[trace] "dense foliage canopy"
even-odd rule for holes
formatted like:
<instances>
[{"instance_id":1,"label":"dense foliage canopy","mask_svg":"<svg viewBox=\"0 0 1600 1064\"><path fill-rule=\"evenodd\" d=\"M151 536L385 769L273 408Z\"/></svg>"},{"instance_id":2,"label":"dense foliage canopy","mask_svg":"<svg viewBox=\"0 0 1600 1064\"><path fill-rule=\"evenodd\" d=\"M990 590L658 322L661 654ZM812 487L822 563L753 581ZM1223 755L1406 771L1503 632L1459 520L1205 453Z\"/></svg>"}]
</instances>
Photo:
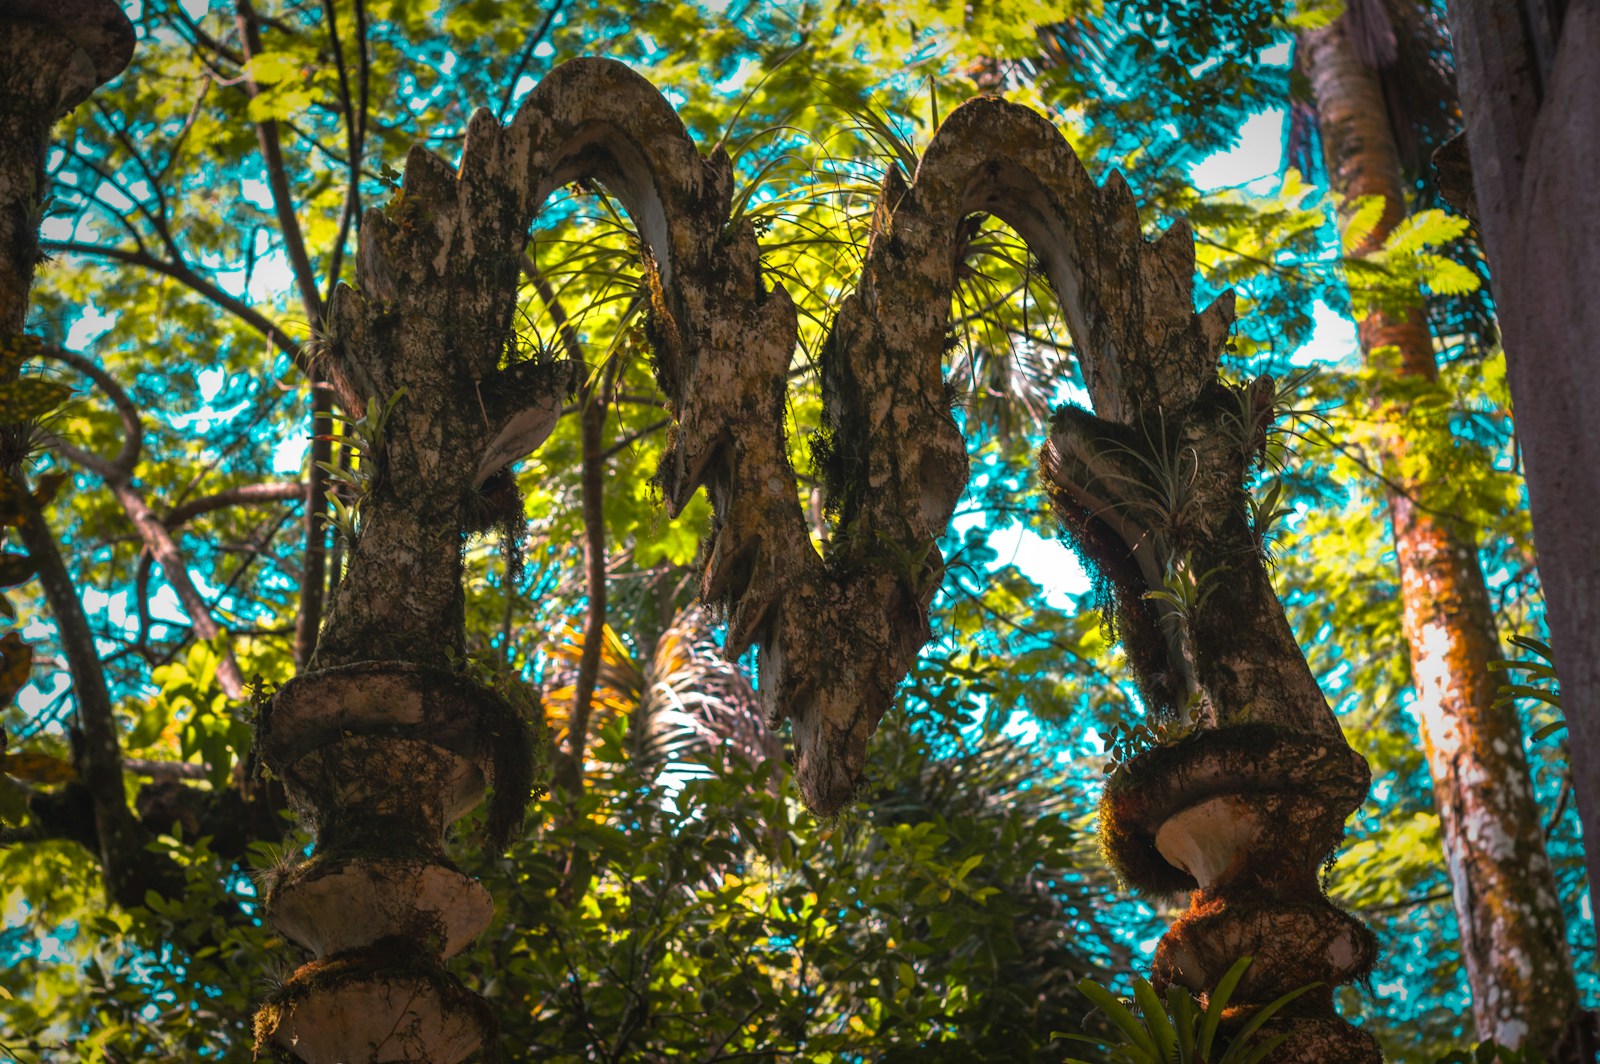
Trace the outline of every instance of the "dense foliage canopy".
<instances>
[{"instance_id":1,"label":"dense foliage canopy","mask_svg":"<svg viewBox=\"0 0 1600 1064\"><path fill-rule=\"evenodd\" d=\"M1543 613L1485 273L1469 226L1416 187L1417 211L1355 267L1340 252L1364 243L1379 209L1358 204L1341 235L1314 152L1284 164L1279 140L1308 105L1290 41L1338 13L1318 6L1055 3L569 3L294 0L241 6L152 0L128 6L140 34L132 67L55 127L45 265L28 328L43 342L27 372L69 385L28 468L89 619L117 710L130 799L182 876L180 889L108 907L74 769L76 687L59 650L60 623L31 574L8 571L0 869L0 1055L19 1060L250 1060L252 1007L296 961L258 914L259 896L309 845L292 820L209 799L254 787L250 693L292 677L307 581L338 580L343 539L357 531L364 458L390 396L340 411L317 386L322 305L336 280L351 280L362 209L398 198L399 168L413 143L453 160L476 107L507 118L540 77L568 57L595 53L627 61L664 91L703 150L726 149L737 170L736 209L761 235L764 267L801 309L787 425L795 468L808 472L820 401L813 360L838 301L854 286L883 169L910 170L943 113L982 87L1049 114L1097 177L1120 169L1155 230L1187 215L1197 232L1202 302L1231 285L1241 298L1228 375L1274 374L1288 415L1254 494L1296 634L1354 747L1373 764L1374 789L1324 876L1328 892L1378 931L1384 955L1368 983L1339 991L1342 1012L1378 1035L1393 1060L1431 1061L1474 1041L1428 766L1419 748L1381 463L1380 405L1397 402L1436 445L1411 449L1405 480L1430 485L1421 502L1475 525L1501 633L1539 639ZM1056 1032L1112 1033L1077 983L1088 976L1126 993L1177 900L1126 894L1098 856L1093 813L1106 767L1158 739L1099 611L1104 597L1060 543L1031 471L1052 406L1083 397L1070 342L1036 260L1005 225L974 217L948 345L948 390L974 460L925 654L872 744L866 784L847 813L821 822L796 804L780 742L759 720L750 663L722 661L716 620L694 606L696 545L710 515L703 498L669 520L652 481L667 431L639 311L638 237L603 188L575 184L544 215L527 255L517 357L576 352L589 369L555 434L486 505L485 533L467 540L469 667L542 717L541 799L506 853L488 853L469 819L453 856L494 893L496 921L457 966L497 1009L508 1060L1058 1060L1096 1052ZM1531 665L1515 688L1583 996L1598 999L1593 924L1557 719L1530 641L1504 652ZM1438 347L1440 379L1422 382L1354 357L1352 318L1421 283ZM600 640L584 547L606 567ZM304 520L311 480L330 484L329 519ZM806 500L818 542L831 532L817 489ZM140 513L169 534L172 552L155 557Z\"/></svg>"}]
</instances>

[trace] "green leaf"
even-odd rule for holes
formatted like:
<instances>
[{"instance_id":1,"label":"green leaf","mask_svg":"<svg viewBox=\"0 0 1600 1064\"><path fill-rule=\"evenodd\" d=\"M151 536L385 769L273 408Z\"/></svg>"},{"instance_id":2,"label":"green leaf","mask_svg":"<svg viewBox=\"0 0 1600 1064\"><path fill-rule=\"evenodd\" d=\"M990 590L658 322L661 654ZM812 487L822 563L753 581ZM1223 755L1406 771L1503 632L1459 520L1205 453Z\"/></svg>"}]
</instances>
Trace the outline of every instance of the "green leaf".
<instances>
[{"instance_id":1,"label":"green leaf","mask_svg":"<svg viewBox=\"0 0 1600 1064\"><path fill-rule=\"evenodd\" d=\"M250 100L247 109L247 115L252 122L259 123L267 121L292 119L306 111L316 102L317 94L309 89L294 87L287 84L262 92Z\"/></svg>"},{"instance_id":2,"label":"green leaf","mask_svg":"<svg viewBox=\"0 0 1600 1064\"><path fill-rule=\"evenodd\" d=\"M1156 1048L1158 1059L1164 1062L1172 1060L1178 1045L1178 1038L1158 996L1150 983L1142 977L1135 977L1134 984L1135 995L1146 1027Z\"/></svg>"},{"instance_id":3,"label":"green leaf","mask_svg":"<svg viewBox=\"0 0 1600 1064\"><path fill-rule=\"evenodd\" d=\"M1559 732L1567 726L1565 720L1558 720L1542 726L1534 731L1530 737L1530 742L1538 742Z\"/></svg>"},{"instance_id":4,"label":"green leaf","mask_svg":"<svg viewBox=\"0 0 1600 1064\"><path fill-rule=\"evenodd\" d=\"M1195 1000L1186 987L1174 984L1166 989L1166 1002L1178 1039L1178 1060L1184 1062L1195 1060L1197 1008Z\"/></svg>"},{"instance_id":5,"label":"green leaf","mask_svg":"<svg viewBox=\"0 0 1600 1064\"><path fill-rule=\"evenodd\" d=\"M272 51L263 51L252 57L246 65L245 73L259 85L266 86L299 76L303 65L299 58L289 53Z\"/></svg>"},{"instance_id":6,"label":"green leaf","mask_svg":"<svg viewBox=\"0 0 1600 1064\"><path fill-rule=\"evenodd\" d=\"M1245 1064L1246 1053L1245 1048L1251 1036L1287 1004L1324 984L1318 982L1314 982L1300 987L1285 994L1257 1010L1247 1023L1237 1032L1228 1053L1224 1055L1219 1064ZM1259 1060L1261 1056L1251 1056L1251 1062Z\"/></svg>"},{"instance_id":7,"label":"green leaf","mask_svg":"<svg viewBox=\"0 0 1600 1064\"><path fill-rule=\"evenodd\" d=\"M1078 989L1118 1027L1129 1040L1129 1048L1137 1050L1152 1064L1161 1064L1154 1040L1141 1024L1137 1016L1112 993L1090 978L1079 982Z\"/></svg>"},{"instance_id":8,"label":"green leaf","mask_svg":"<svg viewBox=\"0 0 1600 1064\"><path fill-rule=\"evenodd\" d=\"M1342 243L1346 254L1352 254L1364 244L1372 234L1381 219L1385 205L1384 197L1377 195L1359 197L1355 209L1346 221L1342 237Z\"/></svg>"},{"instance_id":9,"label":"green leaf","mask_svg":"<svg viewBox=\"0 0 1600 1064\"><path fill-rule=\"evenodd\" d=\"M0 775L0 822L19 827L27 817L28 803L28 791L24 786L5 775Z\"/></svg>"},{"instance_id":10,"label":"green leaf","mask_svg":"<svg viewBox=\"0 0 1600 1064\"><path fill-rule=\"evenodd\" d=\"M1203 1016L1196 1049L1204 1057L1209 1059L1218 1027L1233 992L1254 958L1240 957L1224 974L1210 994L1207 1008Z\"/></svg>"},{"instance_id":11,"label":"green leaf","mask_svg":"<svg viewBox=\"0 0 1600 1064\"><path fill-rule=\"evenodd\" d=\"M1393 228L1385 244L1384 251L1392 256L1413 255L1427 247L1445 244L1465 234L1470 224L1467 219L1436 209L1426 209L1409 215Z\"/></svg>"}]
</instances>

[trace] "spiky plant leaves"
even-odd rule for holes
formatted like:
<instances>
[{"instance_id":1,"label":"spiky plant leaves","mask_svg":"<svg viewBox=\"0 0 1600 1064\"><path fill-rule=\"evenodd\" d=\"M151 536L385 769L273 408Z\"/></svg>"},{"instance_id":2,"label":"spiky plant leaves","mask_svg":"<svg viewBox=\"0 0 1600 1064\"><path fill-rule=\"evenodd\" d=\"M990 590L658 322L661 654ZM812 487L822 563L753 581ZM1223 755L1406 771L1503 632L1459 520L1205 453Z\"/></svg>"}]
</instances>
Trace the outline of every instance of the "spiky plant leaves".
<instances>
[{"instance_id":1,"label":"spiky plant leaves","mask_svg":"<svg viewBox=\"0 0 1600 1064\"><path fill-rule=\"evenodd\" d=\"M1167 1014L1160 998L1147 980L1136 977L1134 981L1135 999L1138 1003L1148 1032L1162 1061L1172 1061L1177 1055L1179 1042L1172 1020Z\"/></svg>"},{"instance_id":2,"label":"spiky plant leaves","mask_svg":"<svg viewBox=\"0 0 1600 1064\"><path fill-rule=\"evenodd\" d=\"M1135 976L1133 983L1137 1011L1093 979L1082 980L1077 987L1122 1033L1127 1041L1113 1046L1083 1035L1065 1034L1060 1037L1104 1046L1117 1058L1132 1064L1259 1064L1288 1039L1287 1033L1257 1040L1259 1030L1289 1003L1322 984L1313 983L1298 988L1259 1008L1236 1033L1221 1037L1221 1022L1242 976L1253 960L1243 956L1230 967L1209 995L1203 1013L1188 989L1177 985L1167 987L1164 1002L1147 980ZM1088 1064L1074 1059L1070 1064Z\"/></svg>"},{"instance_id":3,"label":"spiky plant leaves","mask_svg":"<svg viewBox=\"0 0 1600 1064\"><path fill-rule=\"evenodd\" d=\"M1160 1064L1164 1060L1159 1056L1155 1041L1137 1014L1107 989L1091 979L1085 979L1078 984L1078 989L1127 1037L1127 1043L1115 1048L1128 1059L1139 1064ZM1078 1061L1073 1064L1086 1064L1086 1062ZM1077 1040L1090 1040L1072 1036Z\"/></svg>"}]
</instances>

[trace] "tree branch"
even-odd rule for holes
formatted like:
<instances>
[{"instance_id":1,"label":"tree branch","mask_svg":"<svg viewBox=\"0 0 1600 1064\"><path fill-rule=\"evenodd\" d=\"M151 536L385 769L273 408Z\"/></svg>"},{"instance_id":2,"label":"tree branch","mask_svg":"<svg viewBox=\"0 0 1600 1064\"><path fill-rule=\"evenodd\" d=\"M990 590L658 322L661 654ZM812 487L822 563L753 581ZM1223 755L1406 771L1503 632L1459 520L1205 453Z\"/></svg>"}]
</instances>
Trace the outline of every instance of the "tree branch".
<instances>
[{"instance_id":1,"label":"tree branch","mask_svg":"<svg viewBox=\"0 0 1600 1064\"><path fill-rule=\"evenodd\" d=\"M158 258L145 251L103 246L81 241L46 241L45 246L52 251L96 256L145 268L174 279L257 331L282 352L291 356L303 371L308 369L308 357L301 344L296 341L282 328L242 300L229 294L182 263ZM344 395L339 398L344 405Z\"/></svg>"},{"instance_id":2,"label":"tree branch","mask_svg":"<svg viewBox=\"0 0 1600 1064\"><path fill-rule=\"evenodd\" d=\"M245 696L245 683L232 648L189 574L187 562L164 523L152 511L142 492L133 486L133 473L142 440L142 426L137 411L123 389L101 369L80 356L57 350L52 355L86 374L108 393L130 430L117 459L109 461L52 436L48 442L57 453L103 479L135 527L150 554L161 564L169 585L175 590L200 638L220 642L216 679L228 697L237 700Z\"/></svg>"},{"instance_id":3,"label":"tree branch","mask_svg":"<svg viewBox=\"0 0 1600 1064\"><path fill-rule=\"evenodd\" d=\"M86 614L45 519L22 476L12 471L4 484L20 515L18 527L55 621L73 684L81 742L74 743L75 768L92 804L94 829L109 898L126 908L143 903L147 891L153 889L168 897L180 895L184 876L168 856L153 853L144 848L151 838L126 804L120 744L110 693Z\"/></svg>"},{"instance_id":4,"label":"tree branch","mask_svg":"<svg viewBox=\"0 0 1600 1064\"><path fill-rule=\"evenodd\" d=\"M524 72L535 48L543 40L550 29L554 19L564 6L566 0L555 0L547 11L537 29L529 37L519 55L518 61L508 80L496 116L503 123L517 84Z\"/></svg>"},{"instance_id":5,"label":"tree branch","mask_svg":"<svg viewBox=\"0 0 1600 1064\"><path fill-rule=\"evenodd\" d=\"M160 520L169 529L179 528L195 518L227 507L255 505L271 502L287 501L307 497L308 485L298 481L283 481L246 484L192 499L168 511Z\"/></svg>"},{"instance_id":6,"label":"tree branch","mask_svg":"<svg viewBox=\"0 0 1600 1064\"><path fill-rule=\"evenodd\" d=\"M592 375L586 380L580 400L582 449L581 482L587 605L583 645L568 724L568 761L557 766L567 778L559 781L575 794L582 788L584 754L594 691L597 683L606 622L606 551L603 500L605 458L603 433L610 392L615 390L614 378L599 388ZM523 270L536 289L555 325L569 361L582 363L581 343L556 293L531 256L523 254Z\"/></svg>"},{"instance_id":7,"label":"tree branch","mask_svg":"<svg viewBox=\"0 0 1600 1064\"><path fill-rule=\"evenodd\" d=\"M284 240L285 250L298 291L313 333L319 333L322 327L323 305L289 188L276 121L271 118L257 122L257 133L277 221ZM247 0L239 0L235 10L246 62L245 90L253 101L260 93L259 87L248 73L248 60L261 51L257 17Z\"/></svg>"},{"instance_id":8,"label":"tree branch","mask_svg":"<svg viewBox=\"0 0 1600 1064\"><path fill-rule=\"evenodd\" d=\"M78 463L87 465L91 462L102 467L107 472L95 471L103 477L111 476L130 477L142 452L143 430L138 409L122 386L99 366L81 355L57 347L41 346L38 353L43 357L62 362L87 377L104 392L116 408L124 428L124 442L117 456L109 462L77 451L88 461Z\"/></svg>"}]
</instances>

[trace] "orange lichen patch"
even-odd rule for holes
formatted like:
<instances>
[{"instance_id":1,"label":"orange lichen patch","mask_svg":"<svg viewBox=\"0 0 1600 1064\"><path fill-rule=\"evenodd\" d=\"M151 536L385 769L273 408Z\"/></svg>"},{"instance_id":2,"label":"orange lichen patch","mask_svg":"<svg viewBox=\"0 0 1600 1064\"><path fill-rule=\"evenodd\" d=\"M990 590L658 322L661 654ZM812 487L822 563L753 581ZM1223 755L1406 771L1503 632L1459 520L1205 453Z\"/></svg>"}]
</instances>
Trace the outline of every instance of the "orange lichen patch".
<instances>
[{"instance_id":1,"label":"orange lichen patch","mask_svg":"<svg viewBox=\"0 0 1600 1064\"><path fill-rule=\"evenodd\" d=\"M1178 984L1197 990L1210 989L1240 955L1254 959L1231 999L1239 1004L1262 1005L1293 989L1315 982L1336 986L1362 977L1377 959L1376 941L1370 930L1317 894L1299 900L1253 897L1248 890L1223 893L1196 892L1189 908L1162 939L1153 962L1152 981L1159 986Z\"/></svg>"}]
</instances>

